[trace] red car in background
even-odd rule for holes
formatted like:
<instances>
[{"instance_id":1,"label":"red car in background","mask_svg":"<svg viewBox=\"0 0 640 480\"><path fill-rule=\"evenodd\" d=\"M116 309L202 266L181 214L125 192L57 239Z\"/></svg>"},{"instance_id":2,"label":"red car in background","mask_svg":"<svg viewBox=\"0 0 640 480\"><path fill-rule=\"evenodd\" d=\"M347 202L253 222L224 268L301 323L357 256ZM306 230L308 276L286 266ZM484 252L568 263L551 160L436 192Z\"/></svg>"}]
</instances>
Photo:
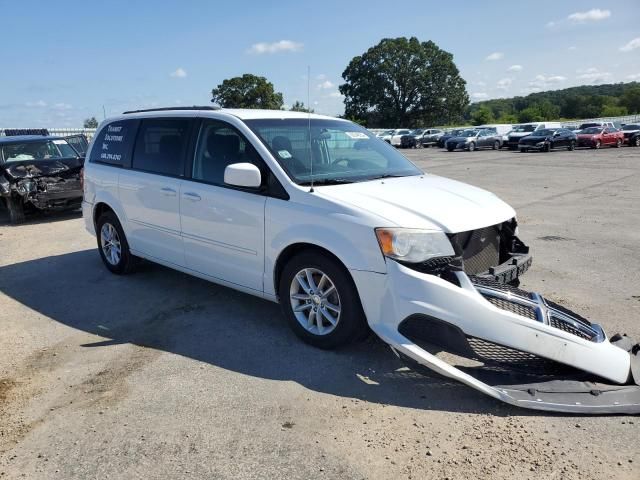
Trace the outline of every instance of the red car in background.
<instances>
[{"instance_id":1,"label":"red car in background","mask_svg":"<svg viewBox=\"0 0 640 480\"><path fill-rule=\"evenodd\" d=\"M577 146L582 147L588 147L598 149L602 146L608 145L618 147L622 146L624 140L624 136L623 132L615 128L609 127L590 127L577 132Z\"/></svg>"}]
</instances>

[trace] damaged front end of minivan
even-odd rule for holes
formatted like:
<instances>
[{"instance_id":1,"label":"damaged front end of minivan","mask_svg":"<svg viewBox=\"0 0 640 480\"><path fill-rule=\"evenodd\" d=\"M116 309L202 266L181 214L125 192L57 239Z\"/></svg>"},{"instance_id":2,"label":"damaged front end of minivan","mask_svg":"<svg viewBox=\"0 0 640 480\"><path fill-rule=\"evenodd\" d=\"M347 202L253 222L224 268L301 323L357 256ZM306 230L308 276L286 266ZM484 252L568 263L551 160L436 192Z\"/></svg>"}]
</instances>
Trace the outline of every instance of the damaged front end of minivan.
<instances>
[{"instance_id":1,"label":"damaged front end of minivan","mask_svg":"<svg viewBox=\"0 0 640 480\"><path fill-rule=\"evenodd\" d=\"M514 219L494 226L448 235L455 255L435 257L421 264L387 261L388 273L371 295L383 299L370 327L389 344L394 352L413 367L426 367L438 373L461 382L495 398L517 406L542 410L588 414L640 414L640 347L624 335L608 336L601 326L537 293L519 289L519 278L533 262L528 248L517 236L517 223Z\"/></svg>"}]
</instances>

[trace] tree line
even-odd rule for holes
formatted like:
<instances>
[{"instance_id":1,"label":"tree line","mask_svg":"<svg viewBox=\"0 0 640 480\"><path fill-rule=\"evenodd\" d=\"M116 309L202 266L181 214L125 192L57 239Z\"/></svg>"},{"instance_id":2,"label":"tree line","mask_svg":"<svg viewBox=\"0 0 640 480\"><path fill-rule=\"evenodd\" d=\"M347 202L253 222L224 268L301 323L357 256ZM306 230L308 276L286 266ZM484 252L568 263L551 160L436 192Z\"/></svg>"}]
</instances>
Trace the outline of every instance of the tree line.
<instances>
[{"instance_id":1,"label":"tree line","mask_svg":"<svg viewBox=\"0 0 640 480\"><path fill-rule=\"evenodd\" d=\"M465 114L465 121L477 125L489 123L521 123L546 120L567 119L582 119L621 116L640 113L640 83L636 82L582 86L568 88L560 90L533 93L526 96L482 101L470 105Z\"/></svg>"}]
</instances>

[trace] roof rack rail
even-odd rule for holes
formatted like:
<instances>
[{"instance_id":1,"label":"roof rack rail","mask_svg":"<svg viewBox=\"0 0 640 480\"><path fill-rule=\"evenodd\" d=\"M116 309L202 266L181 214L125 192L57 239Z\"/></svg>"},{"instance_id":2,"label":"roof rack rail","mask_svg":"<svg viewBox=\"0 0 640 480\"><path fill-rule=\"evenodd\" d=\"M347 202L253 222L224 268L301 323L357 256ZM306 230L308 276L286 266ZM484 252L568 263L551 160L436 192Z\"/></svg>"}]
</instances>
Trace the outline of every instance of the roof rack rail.
<instances>
[{"instance_id":1,"label":"roof rack rail","mask_svg":"<svg viewBox=\"0 0 640 480\"><path fill-rule=\"evenodd\" d=\"M219 110L222 108L218 106L178 106L174 107L165 107L145 109L126 111L122 114L127 114L149 112L165 111L184 110Z\"/></svg>"}]
</instances>

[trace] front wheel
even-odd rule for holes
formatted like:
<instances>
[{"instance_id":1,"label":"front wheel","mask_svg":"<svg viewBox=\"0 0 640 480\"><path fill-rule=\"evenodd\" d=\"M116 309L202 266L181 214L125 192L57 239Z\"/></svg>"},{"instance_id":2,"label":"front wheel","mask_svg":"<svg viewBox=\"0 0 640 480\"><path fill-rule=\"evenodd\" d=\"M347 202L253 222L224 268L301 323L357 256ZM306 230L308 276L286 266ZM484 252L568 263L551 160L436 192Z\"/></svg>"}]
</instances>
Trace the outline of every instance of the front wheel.
<instances>
[{"instance_id":1,"label":"front wheel","mask_svg":"<svg viewBox=\"0 0 640 480\"><path fill-rule=\"evenodd\" d=\"M10 197L6 199L6 204L9 212L10 222L14 225L21 224L25 222L24 206L22 199L14 196L10 196Z\"/></svg>"},{"instance_id":2,"label":"front wheel","mask_svg":"<svg viewBox=\"0 0 640 480\"><path fill-rule=\"evenodd\" d=\"M329 256L314 252L304 252L293 257L284 267L279 284L279 300L285 316L294 333L304 341L318 348L331 349L344 345L364 336L369 332L365 317L355 285L347 270L340 264Z\"/></svg>"},{"instance_id":3,"label":"front wheel","mask_svg":"<svg viewBox=\"0 0 640 480\"><path fill-rule=\"evenodd\" d=\"M453 152L454 150L454 148L452 147L447 147L447 149L449 152Z\"/></svg>"},{"instance_id":4,"label":"front wheel","mask_svg":"<svg viewBox=\"0 0 640 480\"><path fill-rule=\"evenodd\" d=\"M637 136L631 143L636 147L640 147L640 136Z\"/></svg>"},{"instance_id":5,"label":"front wheel","mask_svg":"<svg viewBox=\"0 0 640 480\"><path fill-rule=\"evenodd\" d=\"M115 213L109 211L104 213L99 217L96 227L98 248L101 257L105 265L112 273L119 274L126 274L131 272L137 263L137 257L133 256L130 252L127 240L121 225Z\"/></svg>"},{"instance_id":6,"label":"front wheel","mask_svg":"<svg viewBox=\"0 0 640 480\"><path fill-rule=\"evenodd\" d=\"M593 147L595 149L600 149L601 147L601 141L599 140L598 139Z\"/></svg>"},{"instance_id":7,"label":"front wheel","mask_svg":"<svg viewBox=\"0 0 640 480\"><path fill-rule=\"evenodd\" d=\"M569 145L568 148L569 151L571 151L575 150L575 141L572 140Z\"/></svg>"},{"instance_id":8,"label":"front wheel","mask_svg":"<svg viewBox=\"0 0 640 480\"><path fill-rule=\"evenodd\" d=\"M472 152L476 150L476 146L474 142L471 142L468 147L468 149L471 153Z\"/></svg>"},{"instance_id":9,"label":"front wheel","mask_svg":"<svg viewBox=\"0 0 640 480\"><path fill-rule=\"evenodd\" d=\"M617 139L616 142L615 148L616 146L616 148L620 148L622 145L622 141L621 139Z\"/></svg>"},{"instance_id":10,"label":"front wheel","mask_svg":"<svg viewBox=\"0 0 640 480\"><path fill-rule=\"evenodd\" d=\"M527 151L527 149L522 147L520 149L521 154L522 153L526 153Z\"/></svg>"},{"instance_id":11,"label":"front wheel","mask_svg":"<svg viewBox=\"0 0 640 480\"><path fill-rule=\"evenodd\" d=\"M499 141L495 141L493 145L493 150L497 150L500 149L500 143Z\"/></svg>"}]
</instances>

